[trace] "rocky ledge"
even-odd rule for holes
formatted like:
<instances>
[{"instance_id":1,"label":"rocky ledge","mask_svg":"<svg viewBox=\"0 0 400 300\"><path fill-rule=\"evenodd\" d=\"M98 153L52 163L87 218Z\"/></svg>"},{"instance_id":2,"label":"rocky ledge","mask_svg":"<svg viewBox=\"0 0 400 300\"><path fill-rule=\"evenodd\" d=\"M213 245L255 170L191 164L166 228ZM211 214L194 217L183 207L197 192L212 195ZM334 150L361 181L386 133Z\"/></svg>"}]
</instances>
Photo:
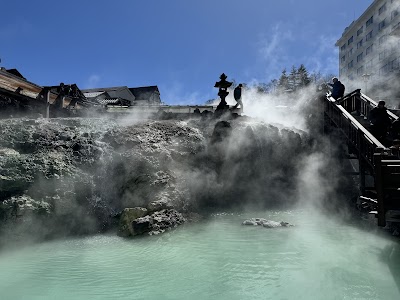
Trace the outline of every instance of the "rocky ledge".
<instances>
[{"instance_id":1,"label":"rocky ledge","mask_svg":"<svg viewBox=\"0 0 400 300\"><path fill-rule=\"evenodd\" d=\"M4 242L1 237L8 236L19 228L29 236L47 237L98 233L117 228L121 236L134 236L138 234L157 234L183 223L191 213L245 206L261 198L257 205L268 206L282 202L295 201L290 193L295 190L299 158L311 151L308 135L300 131L241 117L233 119L148 120L134 123L130 118L120 120L80 118L50 119L18 119L0 120L0 242Z\"/></svg>"}]
</instances>

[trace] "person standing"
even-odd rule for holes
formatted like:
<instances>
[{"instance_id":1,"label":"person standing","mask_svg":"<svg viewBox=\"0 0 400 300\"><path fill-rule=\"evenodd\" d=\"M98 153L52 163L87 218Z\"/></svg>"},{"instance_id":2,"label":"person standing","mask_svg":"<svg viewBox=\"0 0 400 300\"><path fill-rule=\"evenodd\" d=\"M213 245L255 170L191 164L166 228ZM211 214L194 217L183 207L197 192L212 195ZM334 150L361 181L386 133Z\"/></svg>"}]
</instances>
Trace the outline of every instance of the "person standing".
<instances>
[{"instance_id":1,"label":"person standing","mask_svg":"<svg viewBox=\"0 0 400 300\"><path fill-rule=\"evenodd\" d=\"M243 110L243 104L241 99L242 93L242 84L240 83L234 90L234 98L237 103L236 104L234 107L236 109L240 104L240 108L242 112Z\"/></svg>"},{"instance_id":2,"label":"person standing","mask_svg":"<svg viewBox=\"0 0 400 300\"><path fill-rule=\"evenodd\" d=\"M381 100L380 100L377 106L370 111L369 118L371 126L371 133L381 142L385 140L388 129L391 125L391 121L388 114L387 113L387 109L385 106L385 101Z\"/></svg>"},{"instance_id":3,"label":"person standing","mask_svg":"<svg viewBox=\"0 0 400 300\"><path fill-rule=\"evenodd\" d=\"M343 97L345 90L345 86L337 79L339 78L333 77L332 80L333 83L328 83L328 85L330 85L332 87L331 96L332 97L336 100L341 97Z\"/></svg>"}]
</instances>

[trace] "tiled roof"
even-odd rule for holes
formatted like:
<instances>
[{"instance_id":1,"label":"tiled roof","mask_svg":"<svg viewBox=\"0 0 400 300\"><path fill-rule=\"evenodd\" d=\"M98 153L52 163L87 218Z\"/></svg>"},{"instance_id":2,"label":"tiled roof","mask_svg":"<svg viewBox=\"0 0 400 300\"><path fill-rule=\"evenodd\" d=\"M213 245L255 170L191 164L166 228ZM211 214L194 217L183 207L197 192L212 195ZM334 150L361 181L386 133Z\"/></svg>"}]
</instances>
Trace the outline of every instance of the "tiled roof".
<instances>
[{"instance_id":1,"label":"tiled roof","mask_svg":"<svg viewBox=\"0 0 400 300\"><path fill-rule=\"evenodd\" d=\"M160 93L158 87L156 86L147 86L145 87L129 88L129 90L130 90L137 100L147 100L151 98L151 94L152 95L155 93Z\"/></svg>"}]
</instances>

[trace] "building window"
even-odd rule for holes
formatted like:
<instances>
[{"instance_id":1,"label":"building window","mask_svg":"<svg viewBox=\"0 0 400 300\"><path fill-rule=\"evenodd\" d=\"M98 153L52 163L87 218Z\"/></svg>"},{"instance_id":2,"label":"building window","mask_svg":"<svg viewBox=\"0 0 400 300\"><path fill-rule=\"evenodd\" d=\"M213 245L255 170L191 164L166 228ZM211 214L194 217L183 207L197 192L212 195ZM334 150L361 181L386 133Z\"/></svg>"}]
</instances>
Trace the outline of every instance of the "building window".
<instances>
[{"instance_id":1,"label":"building window","mask_svg":"<svg viewBox=\"0 0 400 300\"><path fill-rule=\"evenodd\" d=\"M384 35L380 37L379 40L379 45L381 45L386 42L387 37L388 36Z\"/></svg>"},{"instance_id":2,"label":"building window","mask_svg":"<svg viewBox=\"0 0 400 300\"><path fill-rule=\"evenodd\" d=\"M352 35L350 39L349 37L348 44L349 46L353 41L353 37Z\"/></svg>"},{"instance_id":3,"label":"building window","mask_svg":"<svg viewBox=\"0 0 400 300\"><path fill-rule=\"evenodd\" d=\"M357 57L357 62L358 62L362 61L363 57L363 53L360 53Z\"/></svg>"},{"instance_id":4,"label":"building window","mask_svg":"<svg viewBox=\"0 0 400 300\"><path fill-rule=\"evenodd\" d=\"M380 7L379 10L379 15L386 11L386 3Z\"/></svg>"},{"instance_id":5,"label":"building window","mask_svg":"<svg viewBox=\"0 0 400 300\"><path fill-rule=\"evenodd\" d=\"M342 63L345 62L345 56L343 56L342 55L341 60Z\"/></svg>"},{"instance_id":6,"label":"building window","mask_svg":"<svg viewBox=\"0 0 400 300\"><path fill-rule=\"evenodd\" d=\"M348 64L348 68L352 68L353 66L353 60L349 63Z\"/></svg>"},{"instance_id":7,"label":"building window","mask_svg":"<svg viewBox=\"0 0 400 300\"><path fill-rule=\"evenodd\" d=\"M357 75L362 75L364 72L364 66L362 66L358 68L357 71Z\"/></svg>"},{"instance_id":8,"label":"building window","mask_svg":"<svg viewBox=\"0 0 400 300\"><path fill-rule=\"evenodd\" d=\"M341 51L344 51L346 49L346 45L345 43L342 47L341 45Z\"/></svg>"},{"instance_id":9,"label":"building window","mask_svg":"<svg viewBox=\"0 0 400 300\"><path fill-rule=\"evenodd\" d=\"M353 49L352 47L349 51L348 56L350 57L353 53Z\"/></svg>"},{"instance_id":10,"label":"building window","mask_svg":"<svg viewBox=\"0 0 400 300\"><path fill-rule=\"evenodd\" d=\"M378 26L380 31L381 30L385 27L385 20L387 19L385 19L381 21Z\"/></svg>"},{"instance_id":11,"label":"building window","mask_svg":"<svg viewBox=\"0 0 400 300\"><path fill-rule=\"evenodd\" d=\"M359 40L361 41L357 42L357 48L358 50L361 46L362 48L363 40Z\"/></svg>"},{"instance_id":12,"label":"building window","mask_svg":"<svg viewBox=\"0 0 400 300\"><path fill-rule=\"evenodd\" d=\"M372 38L372 29L366 36L366 41L367 41Z\"/></svg>"},{"instance_id":13,"label":"building window","mask_svg":"<svg viewBox=\"0 0 400 300\"><path fill-rule=\"evenodd\" d=\"M385 50L379 53L379 59L380 61L385 59L388 55L388 51L385 49Z\"/></svg>"},{"instance_id":14,"label":"building window","mask_svg":"<svg viewBox=\"0 0 400 300\"><path fill-rule=\"evenodd\" d=\"M396 9L392 11L391 14L391 18L392 20L399 14L398 9Z\"/></svg>"},{"instance_id":15,"label":"building window","mask_svg":"<svg viewBox=\"0 0 400 300\"><path fill-rule=\"evenodd\" d=\"M370 46L366 48L366 55L367 55L373 51L373 44L370 45Z\"/></svg>"},{"instance_id":16,"label":"building window","mask_svg":"<svg viewBox=\"0 0 400 300\"><path fill-rule=\"evenodd\" d=\"M366 22L366 27L367 27L373 23L373 16L371 16L370 19L369 18Z\"/></svg>"},{"instance_id":17,"label":"building window","mask_svg":"<svg viewBox=\"0 0 400 300\"><path fill-rule=\"evenodd\" d=\"M358 36L363 33L363 26L360 26L362 27L358 29L357 32L357 36Z\"/></svg>"}]
</instances>

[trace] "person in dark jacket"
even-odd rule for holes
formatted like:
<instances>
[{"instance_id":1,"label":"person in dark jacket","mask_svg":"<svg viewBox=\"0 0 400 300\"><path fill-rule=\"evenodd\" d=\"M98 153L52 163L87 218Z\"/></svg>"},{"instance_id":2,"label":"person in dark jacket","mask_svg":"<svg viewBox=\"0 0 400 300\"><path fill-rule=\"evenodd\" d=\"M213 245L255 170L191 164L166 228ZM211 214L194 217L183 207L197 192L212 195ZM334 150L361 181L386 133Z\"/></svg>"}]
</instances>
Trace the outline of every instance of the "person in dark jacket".
<instances>
[{"instance_id":1,"label":"person in dark jacket","mask_svg":"<svg viewBox=\"0 0 400 300\"><path fill-rule=\"evenodd\" d=\"M237 102L235 106L233 107L236 108L240 105L240 108L243 112L243 104L241 99L242 91L242 84L239 84L234 90L234 98L236 101Z\"/></svg>"},{"instance_id":2,"label":"person in dark jacket","mask_svg":"<svg viewBox=\"0 0 400 300\"><path fill-rule=\"evenodd\" d=\"M385 101L382 100L378 102L378 106L374 108L370 111L369 118L371 126L370 129L372 134L381 142L385 140L388 129L391 125L391 121L388 114L387 113L387 109L385 106Z\"/></svg>"},{"instance_id":3,"label":"person in dark jacket","mask_svg":"<svg viewBox=\"0 0 400 300\"><path fill-rule=\"evenodd\" d=\"M336 100L341 97L343 97L345 90L345 86L337 79L339 78L333 77L332 80L333 83L328 83L328 85L330 85L332 87L331 96L332 97Z\"/></svg>"}]
</instances>

